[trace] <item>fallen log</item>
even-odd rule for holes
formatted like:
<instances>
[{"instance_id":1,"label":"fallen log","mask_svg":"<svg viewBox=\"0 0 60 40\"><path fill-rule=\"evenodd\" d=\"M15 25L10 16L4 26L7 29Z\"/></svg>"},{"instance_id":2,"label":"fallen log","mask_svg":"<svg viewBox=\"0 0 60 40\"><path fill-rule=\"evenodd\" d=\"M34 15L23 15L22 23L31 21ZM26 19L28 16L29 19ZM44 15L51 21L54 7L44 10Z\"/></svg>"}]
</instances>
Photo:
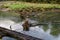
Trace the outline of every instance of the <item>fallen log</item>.
<instances>
[{"instance_id":1,"label":"fallen log","mask_svg":"<svg viewBox=\"0 0 60 40\"><path fill-rule=\"evenodd\" d=\"M22 34L22 33L11 30L4 28L0 27L0 33L3 33L5 37L6 36L7 36L15 38L18 40L41 40L41 39L34 37L24 34Z\"/></svg>"},{"instance_id":2,"label":"fallen log","mask_svg":"<svg viewBox=\"0 0 60 40\"><path fill-rule=\"evenodd\" d=\"M4 35L6 35L1 32L0 33L0 40Z\"/></svg>"}]
</instances>

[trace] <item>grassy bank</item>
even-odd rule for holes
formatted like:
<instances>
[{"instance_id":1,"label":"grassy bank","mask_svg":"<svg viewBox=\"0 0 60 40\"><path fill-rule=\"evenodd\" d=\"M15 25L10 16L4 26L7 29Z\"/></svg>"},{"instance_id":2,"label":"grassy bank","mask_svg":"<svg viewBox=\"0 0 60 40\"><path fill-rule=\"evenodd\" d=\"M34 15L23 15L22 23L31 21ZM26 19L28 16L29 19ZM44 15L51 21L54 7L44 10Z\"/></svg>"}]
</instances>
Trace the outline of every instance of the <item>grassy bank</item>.
<instances>
[{"instance_id":1,"label":"grassy bank","mask_svg":"<svg viewBox=\"0 0 60 40\"><path fill-rule=\"evenodd\" d=\"M13 9L17 9L28 8L32 7L33 8L60 8L60 5L56 4L40 4L28 3L17 3L10 5L5 5L10 7L9 8Z\"/></svg>"},{"instance_id":2,"label":"grassy bank","mask_svg":"<svg viewBox=\"0 0 60 40\"><path fill-rule=\"evenodd\" d=\"M16 9L29 8L31 7L36 8L60 8L60 4L46 4L34 3L30 3L24 2L20 2L16 1L18 2L13 1L9 2L11 1L7 1L5 2L0 2L2 5L3 3L5 7L8 7L12 9Z\"/></svg>"}]
</instances>

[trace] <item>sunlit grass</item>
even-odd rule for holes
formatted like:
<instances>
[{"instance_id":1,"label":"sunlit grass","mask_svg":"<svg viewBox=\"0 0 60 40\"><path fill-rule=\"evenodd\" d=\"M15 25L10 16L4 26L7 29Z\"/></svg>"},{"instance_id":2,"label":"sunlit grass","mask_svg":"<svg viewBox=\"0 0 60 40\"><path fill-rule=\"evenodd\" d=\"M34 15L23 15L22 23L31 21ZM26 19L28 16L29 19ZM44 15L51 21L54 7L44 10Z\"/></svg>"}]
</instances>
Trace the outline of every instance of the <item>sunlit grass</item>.
<instances>
[{"instance_id":1,"label":"sunlit grass","mask_svg":"<svg viewBox=\"0 0 60 40\"><path fill-rule=\"evenodd\" d=\"M31 4L24 3L26 4L23 3L19 3L21 4L13 4L8 6L13 9L19 8L21 8L19 9L28 7L39 8L37 7L42 8L60 8L60 5L56 4L37 4L29 3Z\"/></svg>"},{"instance_id":2,"label":"sunlit grass","mask_svg":"<svg viewBox=\"0 0 60 40\"><path fill-rule=\"evenodd\" d=\"M23 8L29 7L38 8L36 7L43 8L60 8L60 5L55 4L57 5L53 4L33 4L35 5L31 4L13 4L8 6L13 9L20 8L20 9Z\"/></svg>"},{"instance_id":3,"label":"sunlit grass","mask_svg":"<svg viewBox=\"0 0 60 40\"><path fill-rule=\"evenodd\" d=\"M21 2L4 2L6 3L2 2L4 5L5 6L7 6L12 9L20 9L29 7L38 8L36 7L43 8L60 8L60 4L43 4L37 3L33 3Z\"/></svg>"}]
</instances>

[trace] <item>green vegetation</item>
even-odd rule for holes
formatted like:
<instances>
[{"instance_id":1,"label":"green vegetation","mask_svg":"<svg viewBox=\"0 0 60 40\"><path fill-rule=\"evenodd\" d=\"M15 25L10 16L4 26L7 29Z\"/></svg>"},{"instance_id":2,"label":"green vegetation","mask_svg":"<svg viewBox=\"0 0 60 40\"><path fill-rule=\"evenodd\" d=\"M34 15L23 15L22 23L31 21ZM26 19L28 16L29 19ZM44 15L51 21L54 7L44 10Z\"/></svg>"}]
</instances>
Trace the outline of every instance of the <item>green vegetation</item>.
<instances>
[{"instance_id":1,"label":"green vegetation","mask_svg":"<svg viewBox=\"0 0 60 40\"><path fill-rule=\"evenodd\" d=\"M60 5L56 4L26 4L22 3L24 4L16 4L8 5L10 8L15 9L27 8L31 8L29 7L36 8L60 8Z\"/></svg>"},{"instance_id":2,"label":"green vegetation","mask_svg":"<svg viewBox=\"0 0 60 40\"><path fill-rule=\"evenodd\" d=\"M35 3L30 3L24 2L20 2L16 1L18 2L13 1L12 3L10 2L0 2L4 4L0 7L4 7L8 8L6 7L13 9L19 9L26 8L24 9L28 8L32 8L30 7L35 8L60 8L60 4L47 4Z\"/></svg>"},{"instance_id":3,"label":"green vegetation","mask_svg":"<svg viewBox=\"0 0 60 40\"><path fill-rule=\"evenodd\" d=\"M60 6L57 5L54 5L54 4L39 4L38 6L37 4L32 4L32 5L31 4L28 4L28 5L27 4L24 4L24 5L23 4L20 4L18 5L17 4L15 5L14 3L13 5L10 5L10 8L13 8L14 5L14 8L26 8L26 7L34 7L37 8L37 7L40 7L40 8L54 8L55 7L55 8L60 8ZM34 5L34 6L33 6Z\"/></svg>"},{"instance_id":4,"label":"green vegetation","mask_svg":"<svg viewBox=\"0 0 60 40\"><path fill-rule=\"evenodd\" d=\"M60 0L0 0L1 1L18 1L29 2L40 3L60 3Z\"/></svg>"}]
</instances>

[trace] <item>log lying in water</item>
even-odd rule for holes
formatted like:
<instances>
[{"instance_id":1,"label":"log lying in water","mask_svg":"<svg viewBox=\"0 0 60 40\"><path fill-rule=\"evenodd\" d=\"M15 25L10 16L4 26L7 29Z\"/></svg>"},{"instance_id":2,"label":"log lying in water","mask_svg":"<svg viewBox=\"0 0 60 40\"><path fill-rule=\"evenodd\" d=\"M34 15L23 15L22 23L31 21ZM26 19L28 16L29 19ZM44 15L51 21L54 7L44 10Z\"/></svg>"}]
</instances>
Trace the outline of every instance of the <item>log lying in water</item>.
<instances>
[{"instance_id":1,"label":"log lying in water","mask_svg":"<svg viewBox=\"0 0 60 40\"><path fill-rule=\"evenodd\" d=\"M0 33L0 38L2 38L5 34L4 35L1 31Z\"/></svg>"},{"instance_id":2,"label":"log lying in water","mask_svg":"<svg viewBox=\"0 0 60 40\"><path fill-rule=\"evenodd\" d=\"M23 34L19 32L14 31L4 28L0 27L0 32L4 34L4 36L7 36L15 38L18 40L41 40L41 39L34 37L24 34Z\"/></svg>"}]
</instances>

